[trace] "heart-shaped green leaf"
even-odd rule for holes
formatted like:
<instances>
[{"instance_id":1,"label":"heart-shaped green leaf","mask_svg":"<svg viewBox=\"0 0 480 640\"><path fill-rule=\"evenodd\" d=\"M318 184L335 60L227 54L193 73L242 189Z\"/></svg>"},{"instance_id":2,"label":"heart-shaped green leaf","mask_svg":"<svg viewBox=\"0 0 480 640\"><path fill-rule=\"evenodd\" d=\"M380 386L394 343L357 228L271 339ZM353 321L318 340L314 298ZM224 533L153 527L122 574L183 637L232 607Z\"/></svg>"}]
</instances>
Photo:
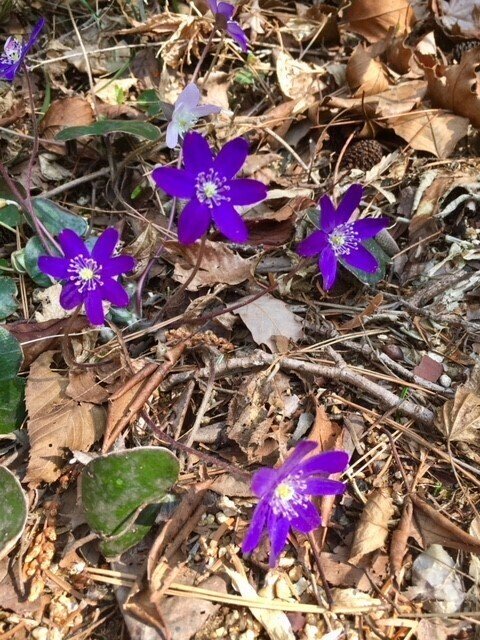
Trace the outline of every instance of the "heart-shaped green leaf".
<instances>
[{"instance_id":1,"label":"heart-shaped green leaf","mask_svg":"<svg viewBox=\"0 0 480 640\"><path fill-rule=\"evenodd\" d=\"M8 330L3 327L0 327L0 381L6 380L14 378L18 373L23 360L23 353L19 342Z\"/></svg>"},{"instance_id":2,"label":"heart-shaped green leaf","mask_svg":"<svg viewBox=\"0 0 480 640\"><path fill-rule=\"evenodd\" d=\"M118 537L132 528L138 515L146 506L160 501L178 477L179 466L176 457L168 450L158 447L142 447L136 449L111 453L94 459L85 466L81 478L81 489L82 501L87 521L91 528L105 538Z\"/></svg>"},{"instance_id":3,"label":"heart-shaped green leaf","mask_svg":"<svg viewBox=\"0 0 480 640\"><path fill-rule=\"evenodd\" d=\"M22 260L26 271L35 283L43 287L49 287L52 283L51 279L41 271L38 266L38 260L41 255L46 255L46 251L39 237L38 236L34 236L29 239L23 251L21 262ZM17 252L16 258L19 259L18 254L21 252Z\"/></svg>"},{"instance_id":4,"label":"heart-shaped green leaf","mask_svg":"<svg viewBox=\"0 0 480 640\"><path fill-rule=\"evenodd\" d=\"M145 537L152 527L155 522L156 517L161 508L159 504L154 504L148 506L141 511L129 529L121 535L100 541L100 550L107 560L112 561L118 558L122 553L138 543Z\"/></svg>"},{"instance_id":5,"label":"heart-shaped green leaf","mask_svg":"<svg viewBox=\"0 0 480 640\"><path fill-rule=\"evenodd\" d=\"M55 139L65 141L79 138L85 136L99 136L111 133L125 133L154 142L159 140L161 133L159 128L152 124L147 122L112 120L103 120L86 126L80 126L68 127L59 132Z\"/></svg>"},{"instance_id":6,"label":"heart-shaped green leaf","mask_svg":"<svg viewBox=\"0 0 480 640\"><path fill-rule=\"evenodd\" d=\"M0 388L0 434L5 434L10 433L21 426L26 414L25 407L25 386L26 382L24 378L16 377L11 379L1 381Z\"/></svg>"},{"instance_id":7,"label":"heart-shaped green leaf","mask_svg":"<svg viewBox=\"0 0 480 640\"><path fill-rule=\"evenodd\" d=\"M22 534L25 526L27 515L27 502L25 494L17 478L5 466L0 466L0 493L2 497L2 507L0 510L0 559L3 559L13 547Z\"/></svg>"},{"instance_id":8,"label":"heart-shaped green leaf","mask_svg":"<svg viewBox=\"0 0 480 640\"><path fill-rule=\"evenodd\" d=\"M88 229L88 224L86 220L80 216L72 213L66 209L57 205L52 201L48 199L38 197L33 200L33 206L38 217L52 235L57 235L66 228L74 230L77 234L81 236L85 235Z\"/></svg>"},{"instance_id":9,"label":"heart-shaped green leaf","mask_svg":"<svg viewBox=\"0 0 480 640\"><path fill-rule=\"evenodd\" d=\"M17 293L17 289L15 281L12 278L4 276L0 276L0 320L3 320L13 313L18 307L18 302L16 298Z\"/></svg>"}]
</instances>

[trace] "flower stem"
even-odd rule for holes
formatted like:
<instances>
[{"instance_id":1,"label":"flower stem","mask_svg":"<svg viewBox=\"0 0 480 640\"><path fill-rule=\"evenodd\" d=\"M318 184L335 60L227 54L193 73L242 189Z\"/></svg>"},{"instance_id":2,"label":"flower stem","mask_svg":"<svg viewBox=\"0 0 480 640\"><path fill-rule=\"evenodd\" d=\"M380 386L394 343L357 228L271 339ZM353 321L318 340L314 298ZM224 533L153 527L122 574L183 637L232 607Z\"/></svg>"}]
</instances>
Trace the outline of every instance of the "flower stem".
<instances>
[{"instance_id":1,"label":"flower stem","mask_svg":"<svg viewBox=\"0 0 480 640\"><path fill-rule=\"evenodd\" d=\"M190 81L191 83L195 83L197 80L201 70L201 68L211 47L216 30L216 27L214 26L207 42L194 70L192 77Z\"/></svg>"}]
</instances>

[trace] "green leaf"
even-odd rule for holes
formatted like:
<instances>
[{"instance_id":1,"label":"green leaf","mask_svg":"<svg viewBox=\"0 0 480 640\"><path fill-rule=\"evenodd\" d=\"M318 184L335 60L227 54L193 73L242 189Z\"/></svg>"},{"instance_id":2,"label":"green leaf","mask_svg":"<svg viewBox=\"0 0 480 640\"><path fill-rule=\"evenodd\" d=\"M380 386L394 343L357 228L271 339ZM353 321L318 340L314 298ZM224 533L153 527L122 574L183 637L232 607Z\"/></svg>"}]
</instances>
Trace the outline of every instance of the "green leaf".
<instances>
[{"instance_id":1,"label":"green leaf","mask_svg":"<svg viewBox=\"0 0 480 640\"><path fill-rule=\"evenodd\" d=\"M178 462L174 455L166 449L158 447L142 447L131 450L111 453L94 459L85 466L81 478L81 492L83 505L87 521L91 528L103 537L110 538L122 535L132 528L139 513L148 505L157 502L163 498L168 490L177 479L179 467Z\"/></svg>"},{"instance_id":2,"label":"green leaf","mask_svg":"<svg viewBox=\"0 0 480 640\"><path fill-rule=\"evenodd\" d=\"M18 300L16 299L17 291L17 287L15 281L10 277L4 276L0 276L0 320L3 320L13 313L18 307Z\"/></svg>"},{"instance_id":3,"label":"green leaf","mask_svg":"<svg viewBox=\"0 0 480 640\"><path fill-rule=\"evenodd\" d=\"M52 282L50 278L42 272L40 270L38 266L38 258L41 256L46 255L46 251L39 237L35 236L29 239L23 251L23 263L28 274L36 284L43 287L47 287L51 286ZM16 257L18 260L18 255Z\"/></svg>"},{"instance_id":4,"label":"green leaf","mask_svg":"<svg viewBox=\"0 0 480 640\"><path fill-rule=\"evenodd\" d=\"M148 89L141 92L138 98L138 107L147 113L148 117L152 117L156 116L160 114L164 114L163 102L159 98L157 92L153 89Z\"/></svg>"},{"instance_id":5,"label":"green leaf","mask_svg":"<svg viewBox=\"0 0 480 640\"><path fill-rule=\"evenodd\" d=\"M48 199L38 197L33 200L33 206L38 217L52 235L56 236L66 228L74 230L77 234L81 236L85 235L88 229L88 223L84 218L70 212L66 209L57 205L52 201ZM34 228L30 222L29 220L30 227Z\"/></svg>"},{"instance_id":6,"label":"green leaf","mask_svg":"<svg viewBox=\"0 0 480 640\"><path fill-rule=\"evenodd\" d=\"M21 426L26 414L25 407L25 389L26 381L24 378L16 377L12 379L2 381L0 388L0 434L5 434L10 433Z\"/></svg>"},{"instance_id":7,"label":"green leaf","mask_svg":"<svg viewBox=\"0 0 480 640\"><path fill-rule=\"evenodd\" d=\"M3 207L0 207L0 225L5 226L12 229L16 227L21 223L22 217L20 212L19 207L13 204L9 204Z\"/></svg>"},{"instance_id":8,"label":"green leaf","mask_svg":"<svg viewBox=\"0 0 480 640\"><path fill-rule=\"evenodd\" d=\"M0 381L8 380L14 378L17 374L23 361L23 353L19 342L8 330L3 327L0 327Z\"/></svg>"},{"instance_id":9,"label":"green leaf","mask_svg":"<svg viewBox=\"0 0 480 640\"><path fill-rule=\"evenodd\" d=\"M390 260L388 256L374 239L370 239L362 242L362 245L371 253L376 257L379 264L379 267L375 273L368 273L362 270L355 268L350 265L343 259L339 256L339 262L359 280L363 283L371 286L375 285L385 277L386 267Z\"/></svg>"},{"instance_id":10,"label":"green leaf","mask_svg":"<svg viewBox=\"0 0 480 640\"><path fill-rule=\"evenodd\" d=\"M147 535L155 522L156 517L162 507L158 504L154 504L146 507L138 516L130 528L124 533L117 537L110 538L100 542L100 550L107 560L112 561L118 558L122 553L138 543Z\"/></svg>"},{"instance_id":11,"label":"green leaf","mask_svg":"<svg viewBox=\"0 0 480 640\"><path fill-rule=\"evenodd\" d=\"M24 492L17 478L5 466L0 466L0 494L2 497L2 507L0 510L0 559L3 559L13 547L22 534L24 530L27 517L27 500Z\"/></svg>"},{"instance_id":12,"label":"green leaf","mask_svg":"<svg viewBox=\"0 0 480 640\"><path fill-rule=\"evenodd\" d=\"M150 123L146 122L113 120L101 120L101 121L85 126L68 127L59 132L55 139L66 141L79 138L83 136L96 136L105 135L109 133L125 133L136 136L141 139L146 139L154 142L159 140L161 133L159 128Z\"/></svg>"}]
</instances>

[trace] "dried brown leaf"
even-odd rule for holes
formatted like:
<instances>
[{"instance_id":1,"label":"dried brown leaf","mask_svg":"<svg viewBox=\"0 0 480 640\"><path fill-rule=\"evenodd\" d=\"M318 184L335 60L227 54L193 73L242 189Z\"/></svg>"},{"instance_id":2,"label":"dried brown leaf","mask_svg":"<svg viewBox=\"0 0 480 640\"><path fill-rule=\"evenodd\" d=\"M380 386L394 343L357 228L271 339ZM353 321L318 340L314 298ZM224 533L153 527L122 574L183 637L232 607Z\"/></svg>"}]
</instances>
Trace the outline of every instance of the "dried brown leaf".
<instances>
[{"instance_id":1,"label":"dried brown leaf","mask_svg":"<svg viewBox=\"0 0 480 640\"><path fill-rule=\"evenodd\" d=\"M448 400L443 406L437 415L436 425L441 432L451 441L456 441L472 443L478 443L480 426L480 370L477 366L473 372L470 380L465 384L458 387L453 400Z\"/></svg>"},{"instance_id":2,"label":"dried brown leaf","mask_svg":"<svg viewBox=\"0 0 480 640\"><path fill-rule=\"evenodd\" d=\"M66 395L77 402L89 402L95 404L102 404L108 399L109 395L108 391L97 383L95 374L92 369L72 370L69 375L69 383L66 389Z\"/></svg>"},{"instance_id":3,"label":"dried brown leaf","mask_svg":"<svg viewBox=\"0 0 480 640\"><path fill-rule=\"evenodd\" d=\"M410 496L414 506L414 518L423 540L424 546L427 547L433 544L439 544L444 547L456 549L476 554L480 554L480 540L472 536L465 532L458 526L453 523L436 509L428 504L417 495L414 494Z\"/></svg>"},{"instance_id":4,"label":"dried brown leaf","mask_svg":"<svg viewBox=\"0 0 480 640\"><path fill-rule=\"evenodd\" d=\"M26 387L26 405L29 418L27 426L31 447L29 463L25 480L36 484L41 481L52 482L60 476L66 449L88 451L94 442L103 434L105 426L105 412L102 408L86 402L77 402L68 397L65 393L70 380L51 369L54 352L45 352L32 364Z\"/></svg>"},{"instance_id":5,"label":"dried brown leaf","mask_svg":"<svg viewBox=\"0 0 480 640\"><path fill-rule=\"evenodd\" d=\"M463 55L459 64L451 65L440 64L431 56L418 56L420 64L423 66L428 84L428 93L433 105L440 108L446 109L458 115L468 118L474 127L480 127L480 85L478 73L478 66L480 62L480 46L467 52Z\"/></svg>"},{"instance_id":6,"label":"dried brown leaf","mask_svg":"<svg viewBox=\"0 0 480 640\"><path fill-rule=\"evenodd\" d=\"M471 39L480 39L480 8L478 0L440 0L432 0L432 8L438 21L446 31L455 36L461 36Z\"/></svg>"},{"instance_id":7,"label":"dried brown leaf","mask_svg":"<svg viewBox=\"0 0 480 640\"><path fill-rule=\"evenodd\" d=\"M363 36L370 42L376 42L384 38L392 28L397 35L407 34L411 31L416 20L414 12L412 7L408 0L353 0L345 12L345 16L350 30Z\"/></svg>"},{"instance_id":8,"label":"dried brown leaf","mask_svg":"<svg viewBox=\"0 0 480 640\"><path fill-rule=\"evenodd\" d=\"M233 312L240 316L242 320L250 331L256 344L264 344L268 346L273 353L277 351L274 336L283 336L293 341L299 340L303 335L301 319L292 312L286 303L269 294L266 294L250 303L248 303ZM238 301L248 300L248 297Z\"/></svg>"},{"instance_id":9,"label":"dried brown leaf","mask_svg":"<svg viewBox=\"0 0 480 640\"><path fill-rule=\"evenodd\" d=\"M51 104L40 124L40 131L45 139L52 139L64 128L72 126L80 126L89 125L94 122L94 112L89 102L82 98L75 97L54 100Z\"/></svg>"},{"instance_id":10,"label":"dried brown leaf","mask_svg":"<svg viewBox=\"0 0 480 640\"><path fill-rule=\"evenodd\" d=\"M276 70L279 84L284 95L292 99L299 99L309 94L316 93L325 86L318 77L320 69L303 61L295 59L287 52L283 50L276 51Z\"/></svg>"},{"instance_id":11,"label":"dried brown leaf","mask_svg":"<svg viewBox=\"0 0 480 640\"><path fill-rule=\"evenodd\" d=\"M390 89L378 95L356 98L343 98L334 96L328 97L328 104L331 106L350 110L361 115L366 115L370 118L379 117L393 117L409 112L421 102L427 91L427 85L426 81L420 80L413 80L390 88Z\"/></svg>"},{"instance_id":12,"label":"dried brown leaf","mask_svg":"<svg viewBox=\"0 0 480 640\"><path fill-rule=\"evenodd\" d=\"M386 540L388 533L388 523L394 512L393 500L390 491L385 488L380 488L373 491L363 509L353 540L350 558L350 562L355 563L368 554L382 547Z\"/></svg>"},{"instance_id":13,"label":"dried brown leaf","mask_svg":"<svg viewBox=\"0 0 480 640\"><path fill-rule=\"evenodd\" d=\"M218 284L238 284L250 278L253 263L251 259L243 258L233 251L225 244L218 242L212 242L207 240L205 246L200 268L187 288L190 291L196 291L201 288ZM165 246L170 260L174 261L175 267L173 276L175 280L183 284L189 277L197 262L200 244L183 245L178 242L167 242Z\"/></svg>"},{"instance_id":14,"label":"dried brown leaf","mask_svg":"<svg viewBox=\"0 0 480 640\"><path fill-rule=\"evenodd\" d=\"M454 150L459 140L463 138L468 132L468 119L438 109L425 111L416 111L393 118L388 121L389 126L414 149L429 152L440 158L447 158Z\"/></svg>"},{"instance_id":15,"label":"dried brown leaf","mask_svg":"<svg viewBox=\"0 0 480 640\"><path fill-rule=\"evenodd\" d=\"M410 499L406 498L402 514L399 522L392 534L390 548L390 571L393 576L397 577L402 567L403 559L407 550L407 542L411 534L411 530L413 513L413 506Z\"/></svg>"},{"instance_id":16,"label":"dried brown leaf","mask_svg":"<svg viewBox=\"0 0 480 640\"><path fill-rule=\"evenodd\" d=\"M354 93L354 97L375 95L384 92L389 88L390 84L387 67L375 57L370 49L362 44L359 44L353 52L347 64L346 76L349 87Z\"/></svg>"}]
</instances>

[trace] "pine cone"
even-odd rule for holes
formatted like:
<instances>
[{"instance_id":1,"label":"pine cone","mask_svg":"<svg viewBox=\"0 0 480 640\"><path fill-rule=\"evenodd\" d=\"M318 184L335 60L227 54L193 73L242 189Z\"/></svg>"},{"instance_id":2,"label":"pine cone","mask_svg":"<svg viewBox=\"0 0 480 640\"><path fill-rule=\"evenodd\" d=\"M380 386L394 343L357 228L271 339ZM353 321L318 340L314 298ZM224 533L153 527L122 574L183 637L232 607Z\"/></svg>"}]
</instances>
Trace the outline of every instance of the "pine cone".
<instances>
[{"instance_id":1,"label":"pine cone","mask_svg":"<svg viewBox=\"0 0 480 640\"><path fill-rule=\"evenodd\" d=\"M357 168L366 171L370 170L374 166L383 158L383 147L374 139L362 139L352 144L347 150L342 161L342 167L348 169Z\"/></svg>"},{"instance_id":2,"label":"pine cone","mask_svg":"<svg viewBox=\"0 0 480 640\"><path fill-rule=\"evenodd\" d=\"M467 52L476 47L480 47L480 40L466 40L455 45L452 51L452 57L455 62L460 62L462 55Z\"/></svg>"}]
</instances>

